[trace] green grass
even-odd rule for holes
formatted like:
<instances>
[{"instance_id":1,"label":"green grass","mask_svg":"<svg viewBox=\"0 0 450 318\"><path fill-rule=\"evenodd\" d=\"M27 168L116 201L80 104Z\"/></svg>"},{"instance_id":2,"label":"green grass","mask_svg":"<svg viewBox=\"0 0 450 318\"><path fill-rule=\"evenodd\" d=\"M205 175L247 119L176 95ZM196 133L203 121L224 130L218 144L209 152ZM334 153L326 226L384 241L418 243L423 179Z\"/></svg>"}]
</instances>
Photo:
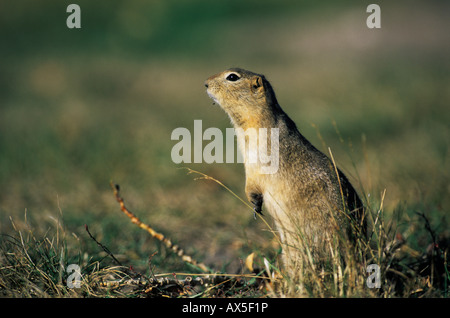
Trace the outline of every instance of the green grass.
<instances>
[{"instance_id":1,"label":"green grass","mask_svg":"<svg viewBox=\"0 0 450 318\"><path fill-rule=\"evenodd\" d=\"M259 284L241 285L236 277L209 290L199 288L188 292L155 289L103 286L102 281L134 278L136 273L149 280L153 275L198 272L130 222L120 211L109 186L111 180L119 184L130 208L142 220L180 245L186 252L221 274L247 273L243 264L248 255L255 253L254 267L279 271L277 256L281 248L265 223L254 219L250 210L220 185L210 180L197 180L171 161L170 152L175 142L169 138L176 127L193 128L194 119L203 119L203 128L216 127L223 129L231 126L226 115L206 96L203 83L207 77L230 66L240 66L266 75L273 85L281 105L294 120L302 133L325 153L330 146L337 163L357 189L376 218L382 201L383 227L376 227L371 248L379 254L366 256L382 265L383 288L376 291L364 287L365 263L352 262L361 256L344 255L345 265L331 262L324 276L310 271L304 292L307 296L428 297L448 297L448 267L432 267L447 259L450 164L449 153L450 89L446 5L437 1L412 7L406 2L382 5L382 30L368 30L365 25L365 6L349 1L342 5L267 1L255 10L253 1L243 4L239 1L214 4L199 0L188 6L169 1L144 4L138 1L116 2L106 5L82 2L82 30L69 30L65 27L66 5L45 1L4 5L0 11L0 35L7 45L0 51L0 296L97 297L178 296L280 296L298 288L282 283L279 290L259 289ZM245 198L243 167L237 164L187 164L222 182L241 198ZM80 290L68 289L66 267L72 263L80 265L84 279ZM380 252L397 237L405 241L393 258ZM91 234L120 261L122 268L89 236L84 227L88 224ZM438 247L431 258L426 254L434 240ZM336 279L340 268L344 280ZM424 213L432 231L427 229L425 220Z\"/></svg>"},{"instance_id":2,"label":"green grass","mask_svg":"<svg viewBox=\"0 0 450 318\"><path fill-rule=\"evenodd\" d=\"M1 271L0 280L0 292L3 297L217 297L394 297L447 297L450 279L448 261L449 237L432 224L424 212L411 212L399 207L392 217L386 218L383 206L384 196L379 206L367 206L368 238L358 237L355 246L342 239L343 249L330 248L334 257L319 263L305 251L303 270L299 275L300 280L294 280L286 275L273 254L268 262L268 254L255 248L252 259L241 260L241 267L238 273L228 273L225 268L212 270L213 275L208 274L172 255L165 255L164 260L157 257L158 253L170 253L169 249L159 246L159 250L146 257L135 254L139 252L135 241L128 253L120 254L114 253L97 239L85 225L85 234L80 236L68 232L63 222L63 212L49 219L44 233L37 233L25 213L23 220L10 220L13 231L9 234L2 234L0 248ZM380 288L369 288L366 281L368 277L367 267L370 263L380 266ZM73 288L69 285L71 272L66 271L71 263L79 266L81 275L80 286ZM114 236L103 240L114 242L123 234L123 227L119 231L106 227L105 233ZM129 265L133 258L146 261L135 268ZM170 259L177 271L161 272L163 268L169 267ZM273 231L269 223L265 222L267 231ZM230 200L236 200L235 194L230 192ZM140 231L137 236L145 237L147 233ZM217 179L209 179L224 186ZM245 209L252 213L249 205Z\"/></svg>"}]
</instances>

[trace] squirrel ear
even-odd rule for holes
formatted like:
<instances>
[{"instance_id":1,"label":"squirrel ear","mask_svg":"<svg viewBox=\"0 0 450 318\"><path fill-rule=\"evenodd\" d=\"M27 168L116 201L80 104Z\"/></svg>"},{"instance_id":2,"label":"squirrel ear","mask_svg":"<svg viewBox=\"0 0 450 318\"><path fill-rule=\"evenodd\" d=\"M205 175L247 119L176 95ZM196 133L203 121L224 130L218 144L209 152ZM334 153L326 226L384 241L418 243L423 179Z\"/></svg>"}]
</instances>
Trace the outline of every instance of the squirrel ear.
<instances>
[{"instance_id":1,"label":"squirrel ear","mask_svg":"<svg viewBox=\"0 0 450 318\"><path fill-rule=\"evenodd\" d=\"M251 88L252 92L256 92L263 88L263 80L261 76L257 76L257 75L253 77L251 83Z\"/></svg>"}]
</instances>

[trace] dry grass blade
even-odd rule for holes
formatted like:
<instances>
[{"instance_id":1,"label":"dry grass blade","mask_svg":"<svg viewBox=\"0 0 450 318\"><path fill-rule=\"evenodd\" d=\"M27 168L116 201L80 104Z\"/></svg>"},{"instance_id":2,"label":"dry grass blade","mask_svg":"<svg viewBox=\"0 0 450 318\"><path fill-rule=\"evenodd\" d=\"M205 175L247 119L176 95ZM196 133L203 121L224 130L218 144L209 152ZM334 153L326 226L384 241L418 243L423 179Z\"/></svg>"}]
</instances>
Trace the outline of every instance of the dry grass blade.
<instances>
[{"instance_id":1,"label":"dry grass blade","mask_svg":"<svg viewBox=\"0 0 450 318\"><path fill-rule=\"evenodd\" d=\"M188 170L188 174L197 174L202 176L198 178L195 179L197 180L201 179L213 181L221 186L234 196L236 198L250 209L254 215L254 216L258 216L264 223L269 231L273 234L275 239L280 245L282 244L280 239L276 233L266 220L261 213L255 213L254 209L253 208L250 204L240 197L228 187L218 180L210 176L198 171L185 167L182 168Z\"/></svg>"}]
</instances>

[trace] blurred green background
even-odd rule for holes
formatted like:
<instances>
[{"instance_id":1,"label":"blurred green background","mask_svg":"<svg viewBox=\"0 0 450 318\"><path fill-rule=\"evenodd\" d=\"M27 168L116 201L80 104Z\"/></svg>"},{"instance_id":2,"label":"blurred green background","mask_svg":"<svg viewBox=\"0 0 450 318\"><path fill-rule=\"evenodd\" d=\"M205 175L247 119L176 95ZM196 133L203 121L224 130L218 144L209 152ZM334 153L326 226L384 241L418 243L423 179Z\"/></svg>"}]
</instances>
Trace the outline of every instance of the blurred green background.
<instances>
[{"instance_id":1,"label":"blurred green background","mask_svg":"<svg viewBox=\"0 0 450 318\"><path fill-rule=\"evenodd\" d=\"M421 210L433 216L433 224L442 230L450 207L449 161L450 131L450 29L448 1L377 1L381 8L381 29L368 29L366 25L368 1L210 1L204 0L182 1L1 1L0 9L0 234L13 232L10 216L18 226L25 219L43 233L53 226L55 218L62 220L67 231L75 237L80 251L92 251L98 248L83 230L87 223L91 232L117 256L136 266L145 266L148 256L158 250L157 260L164 269L178 269L177 259L170 260L156 242L135 226L121 213L109 186L111 180L120 184L128 207L143 220L213 267L239 266L238 260L254 250L273 251L272 236L261 222L254 220L249 209L214 182L196 179L178 167L187 166L216 178L244 198L243 166L238 164L174 164L171 160L171 132L178 127L193 129L194 118L203 120L203 127L231 127L227 115L207 97L203 83L206 78L229 67L242 67L265 75L273 85L280 103L306 137L325 153L330 146L338 164L350 178L359 192L367 194L371 204L379 205L382 191L386 189L385 207L388 212L403 204L410 211ZM66 8L71 2L81 6L81 29L68 29Z\"/></svg>"}]
</instances>

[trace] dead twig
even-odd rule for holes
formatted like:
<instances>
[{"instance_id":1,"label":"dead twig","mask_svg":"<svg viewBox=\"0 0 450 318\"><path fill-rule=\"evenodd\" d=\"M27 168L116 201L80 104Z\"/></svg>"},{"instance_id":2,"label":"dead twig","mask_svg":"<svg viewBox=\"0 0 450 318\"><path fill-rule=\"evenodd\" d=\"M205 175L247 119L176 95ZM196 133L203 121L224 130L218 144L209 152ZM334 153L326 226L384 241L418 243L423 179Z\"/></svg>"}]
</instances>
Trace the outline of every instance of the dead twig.
<instances>
[{"instance_id":1,"label":"dead twig","mask_svg":"<svg viewBox=\"0 0 450 318\"><path fill-rule=\"evenodd\" d=\"M123 266L112 253L108 248L96 240L96 239L90 232L88 228L88 226L86 223L85 228L85 229L93 241L106 252L119 266Z\"/></svg>"},{"instance_id":2,"label":"dead twig","mask_svg":"<svg viewBox=\"0 0 450 318\"><path fill-rule=\"evenodd\" d=\"M184 261L200 269L206 273L210 273L211 271L204 263L198 262L190 256L185 254L185 252L179 246L172 243L170 239L166 238L163 234L156 232L153 228L148 225L144 223L136 216L125 206L123 198L119 194L120 189L119 185L111 183L111 186L114 192L115 197L117 201L120 205L121 210L132 220L130 221L146 231L154 238L155 238L161 242L170 250L177 255Z\"/></svg>"}]
</instances>

